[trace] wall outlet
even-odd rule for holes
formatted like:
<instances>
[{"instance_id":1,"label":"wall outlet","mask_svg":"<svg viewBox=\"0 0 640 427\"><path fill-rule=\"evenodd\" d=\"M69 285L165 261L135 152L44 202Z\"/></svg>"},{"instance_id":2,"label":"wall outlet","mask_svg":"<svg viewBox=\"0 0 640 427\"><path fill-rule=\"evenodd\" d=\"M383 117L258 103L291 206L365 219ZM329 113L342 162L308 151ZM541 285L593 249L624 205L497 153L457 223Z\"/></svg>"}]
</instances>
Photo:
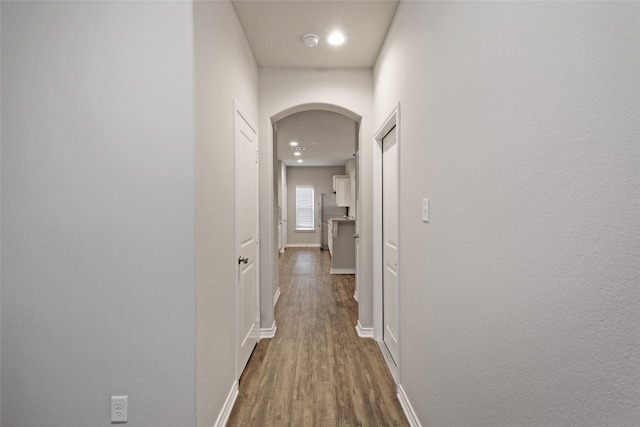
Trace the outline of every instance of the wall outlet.
<instances>
[{"instance_id":1,"label":"wall outlet","mask_svg":"<svg viewBox=\"0 0 640 427\"><path fill-rule=\"evenodd\" d=\"M111 423L127 423L128 396L111 396Z\"/></svg>"}]
</instances>

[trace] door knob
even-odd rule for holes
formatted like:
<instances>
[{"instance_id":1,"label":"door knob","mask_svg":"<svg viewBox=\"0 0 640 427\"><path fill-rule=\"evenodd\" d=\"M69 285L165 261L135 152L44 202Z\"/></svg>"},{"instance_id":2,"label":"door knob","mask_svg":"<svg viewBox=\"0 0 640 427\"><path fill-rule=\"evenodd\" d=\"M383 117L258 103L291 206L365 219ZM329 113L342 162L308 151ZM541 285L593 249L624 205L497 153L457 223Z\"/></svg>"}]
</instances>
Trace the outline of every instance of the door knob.
<instances>
[{"instance_id":1,"label":"door knob","mask_svg":"<svg viewBox=\"0 0 640 427\"><path fill-rule=\"evenodd\" d=\"M249 260L248 256L244 256L244 257L240 255L238 258L238 264L245 263L243 264L247 264Z\"/></svg>"}]
</instances>

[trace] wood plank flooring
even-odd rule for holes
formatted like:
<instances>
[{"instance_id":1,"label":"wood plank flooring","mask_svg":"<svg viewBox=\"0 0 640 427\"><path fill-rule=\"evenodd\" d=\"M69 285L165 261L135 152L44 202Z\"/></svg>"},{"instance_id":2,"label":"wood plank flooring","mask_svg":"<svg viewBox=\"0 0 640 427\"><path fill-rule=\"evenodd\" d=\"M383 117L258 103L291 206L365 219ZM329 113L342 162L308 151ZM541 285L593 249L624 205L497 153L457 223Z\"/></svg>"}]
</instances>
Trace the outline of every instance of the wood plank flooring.
<instances>
[{"instance_id":1,"label":"wood plank flooring","mask_svg":"<svg viewBox=\"0 0 640 427\"><path fill-rule=\"evenodd\" d=\"M234 426L409 426L396 396L396 387L375 340L358 338L355 329L357 318L357 303L353 297L355 284L353 275L330 275L330 254L315 248L288 248L280 257L280 296L275 312L277 331L275 338L260 340L240 380L240 392L227 425Z\"/></svg>"}]
</instances>

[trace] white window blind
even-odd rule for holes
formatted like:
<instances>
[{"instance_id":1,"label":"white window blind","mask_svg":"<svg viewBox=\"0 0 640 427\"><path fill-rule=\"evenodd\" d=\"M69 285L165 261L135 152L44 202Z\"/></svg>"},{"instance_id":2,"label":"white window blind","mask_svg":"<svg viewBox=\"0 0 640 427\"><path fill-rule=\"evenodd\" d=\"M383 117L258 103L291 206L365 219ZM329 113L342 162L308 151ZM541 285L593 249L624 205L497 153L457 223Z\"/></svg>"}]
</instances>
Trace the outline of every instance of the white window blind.
<instances>
[{"instance_id":1,"label":"white window blind","mask_svg":"<svg viewBox=\"0 0 640 427\"><path fill-rule=\"evenodd\" d=\"M296 186L296 230L309 231L315 230L314 223L314 186Z\"/></svg>"}]
</instances>

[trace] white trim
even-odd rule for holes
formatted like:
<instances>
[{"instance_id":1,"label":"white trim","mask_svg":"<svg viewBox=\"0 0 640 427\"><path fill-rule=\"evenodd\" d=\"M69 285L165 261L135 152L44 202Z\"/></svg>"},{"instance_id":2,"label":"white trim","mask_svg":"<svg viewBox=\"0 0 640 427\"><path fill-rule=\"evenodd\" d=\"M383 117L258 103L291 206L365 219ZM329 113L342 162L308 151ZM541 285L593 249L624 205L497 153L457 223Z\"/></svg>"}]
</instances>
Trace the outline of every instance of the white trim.
<instances>
[{"instance_id":1,"label":"white trim","mask_svg":"<svg viewBox=\"0 0 640 427\"><path fill-rule=\"evenodd\" d=\"M281 161L279 174L281 185L279 189L281 196L281 208L282 208L280 221L281 227L281 239L279 242L280 247L278 252L283 253L285 252L286 243L288 239L288 218L287 214L289 201L287 195L288 191L287 182L287 167L285 163ZM275 131L271 132L272 136L274 132L277 134L277 124L274 124L276 127Z\"/></svg>"},{"instance_id":2,"label":"white trim","mask_svg":"<svg viewBox=\"0 0 640 427\"><path fill-rule=\"evenodd\" d=\"M321 247L321 244L319 243L288 243L287 242L286 247L291 247L310 248L317 248Z\"/></svg>"},{"instance_id":3,"label":"white trim","mask_svg":"<svg viewBox=\"0 0 640 427\"><path fill-rule=\"evenodd\" d=\"M375 339L381 341L383 324L382 313L383 298L382 289L382 279L381 275L382 269L382 214L381 210L382 202L382 151L381 142L377 137L380 132L379 130L375 135L373 143L373 177L372 175L373 198L373 249L373 320Z\"/></svg>"},{"instance_id":4,"label":"white trim","mask_svg":"<svg viewBox=\"0 0 640 427\"><path fill-rule=\"evenodd\" d=\"M239 393L238 381L234 381L234 382L222 408L213 426L214 427L224 427L227 423L236 400Z\"/></svg>"},{"instance_id":5,"label":"white trim","mask_svg":"<svg viewBox=\"0 0 640 427\"><path fill-rule=\"evenodd\" d=\"M422 427L422 426L402 386L398 384L398 391L397 396L400 403L404 412L408 422L411 427Z\"/></svg>"},{"instance_id":6,"label":"white trim","mask_svg":"<svg viewBox=\"0 0 640 427\"><path fill-rule=\"evenodd\" d=\"M399 347L398 352L398 360L394 362L382 341L383 337L383 304L382 273L383 266L382 235L382 165L383 160L382 139L396 126L396 143L398 147L398 196L400 184L401 117L400 112L400 103L398 102L382 125L374 135L373 147L373 256L374 281L373 286L373 319L374 339L378 341L388 366L397 384L399 381L402 355ZM401 270L400 257L401 251L400 230L398 230L398 285L401 286ZM398 295L398 315L401 319L401 299ZM400 225L400 206L398 202L398 229ZM403 325L399 324L400 332Z\"/></svg>"},{"instance_id":7,"label":"white trim","mask_svg":"<svg viewBox=\"0 0 640 427\"><path fill-rule=\"evenodd\" d=\"M273 303L274 307L275 307L279 299L281 292L280 293L280 288L278 287L275 294L273 298L274 302Z\"/></svg>"},{"instance_id":8,"label":"white trim","mask_svg":"<svg viewBox=\"0 0 640 427\"><path fill-rule=\"evenodd\" d=\"M274 319L272 326L269 328L260 328L260 339L265 339L274 338L276 334L277 329L275 320Z\"/></svg>"},{"instance_id":9,"label":"white trim","mask_svg":"<svg viewBox=\"0 0 640 427\"><path fill-rule=\"evenodd\" d=\"M374 338L374 328L366 328L362 326L359 319L355 328L358 336L361 338Z\"/></svg>"},{"instance_id":10,"label":"white trim","mask_svg":"<svg viewBox=\"0 0 640 427\"><path fill-rule=\"evenodd\" d=\"M355 268L341 269L337 269L331 268L330 273L331 274L355 274L356 272Z\"/></svg>"}]
</instances>

